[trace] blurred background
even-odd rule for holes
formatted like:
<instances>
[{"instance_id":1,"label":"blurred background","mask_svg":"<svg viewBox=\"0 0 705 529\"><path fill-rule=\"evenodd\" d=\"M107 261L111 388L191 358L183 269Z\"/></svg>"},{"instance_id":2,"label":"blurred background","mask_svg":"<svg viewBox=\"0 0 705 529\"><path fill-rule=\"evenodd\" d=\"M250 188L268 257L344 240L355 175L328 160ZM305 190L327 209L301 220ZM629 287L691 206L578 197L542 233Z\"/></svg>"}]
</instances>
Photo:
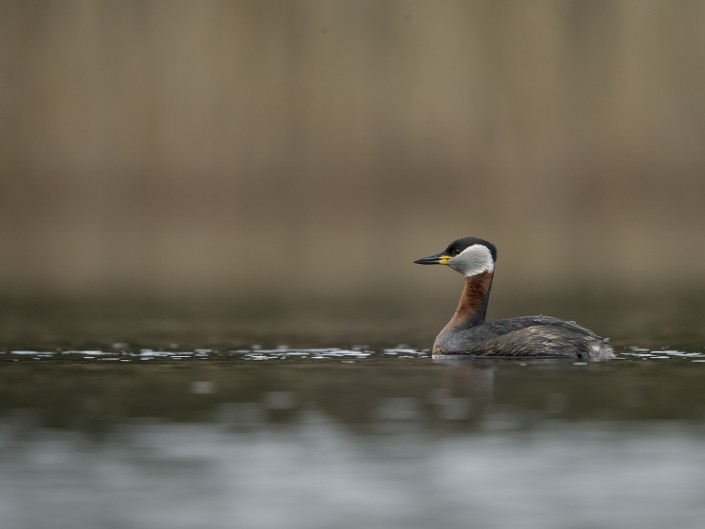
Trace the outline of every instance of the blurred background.
<instances>
[{"instance_id":1,"label":"blurred background","mask_svg":"<svg viewBox=\"0 0 705 529\"><path fill-rule=\"evenodd\" d=\"M705 0L246 0L0 0L0 528L69 529L205 529L510 528L543 529L627 527L693 529L705 520L705 397L702 390L705 364ZM576 320L611 338L620 358L612 362L443 363L428 358L433 338L454 309L462 281L452 270L411 264L467 234L487 238L500 248L488 318L541 313Z\"/></svg>"},{"instance_id":2,"label":"blurred background","mask_svg":"<svg viewBox=\"0 0 705 529\"><path fill-rule=\"evenodd\" d=\"M506 303L520 293L585 291L608 298L616 287L633 293L687 291L704 285L705 97L705 1L377 1L44 1L0 1L0 292L10 299L35 297L88 298L122 295L250 300L319 298L334 303L355 298L429 300L455 298L460 287L455 274L411 265L415 258L442 250L452 239L469 234L488 238L500 248L495 298Z\"/></svg>"}]
</instances>

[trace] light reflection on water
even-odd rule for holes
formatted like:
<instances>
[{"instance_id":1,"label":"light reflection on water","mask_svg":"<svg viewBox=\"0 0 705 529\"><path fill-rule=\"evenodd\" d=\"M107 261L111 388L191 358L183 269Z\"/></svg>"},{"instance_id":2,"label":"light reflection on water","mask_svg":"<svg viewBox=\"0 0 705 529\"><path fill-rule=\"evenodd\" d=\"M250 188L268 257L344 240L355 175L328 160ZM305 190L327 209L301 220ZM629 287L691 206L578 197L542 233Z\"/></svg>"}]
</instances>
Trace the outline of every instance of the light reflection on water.
<instances>
[{"instance_id":1,"label":"light reflection on water","mask_svg":"<svg viewBox=\"0 0 705 529\"><path fill-rule=\"evenodd\" d=\"M529 528L602 527L681 528L699 527L705 517L705 395L702 389L705 355L695 349L620 347L618 360L607 362L437 362L426 350L408 346L331 348L257 347L238 349L194 348L137 348L121 343L89 350L41 351L6 350L0 357L0 527L25 529L54 528L300 528L427 527Z\"/></svg>"},{"instance_id":2,"label":"light reflection on water","mask_svg":"<svg viewBox=\"0 0 705 529\"><path fill-rule=\"evenodd\" d=\"M189 350L141 349L134 351L129 349L129 344L120 343L111 350L70 350L40 351L16 350L0 351L0 360L6 354L5 360L15 360L21 357L37 360L47 359L78 360L121 361L126 362L157 359L174 360L200 359L207 360L260 360L311 359L315 360L336 359L363 359L373 356L375 352L356 345L351 349L329 348L290 348L284 345L271 349L266 349L256 346L246 349L238 349L222 351L208 348ZM378 355L383 356L394 356L402 358L422 358L430 356L428 350L416 350L404 345L394 348L385 348Z\"/></svg>"},{"instance_id":3,"label":"light reflection on water","mask_svg":"<svg viewBox=\"0 0 705 529\"><path fill-rule=\"evenodd\" d=\"M300 417L296 428L240 433L229 430L226 424L210 423L179 424L145 423L121 427L110 441L96 447L66 433L38 432L3 465L3 527L12 527L51 527L288 528L361 527L632 527L698 527L702 521L704 492L702 439L686 431L659 426L639 429L631 440L598 424L521 434L498 431L474 436L450 435L430 439L414 428L398 428L385 436L351 435L318 411L311 410Z\"/></svg>"},{"instance_id":4,"label":"light reflection on water","mask_svg":"<svg viewBox=\"0 0 705 529\"><path fill-rule=\"evenodd\" d=\"M191 350L143 349L131 350L129 344L117 343L109 350L48 350L40 351L8 349L0 352L0 361L16 361L20 359L29 359L38 360L49 359L74 361L79 360L118 361L127 362L159 359L176 361L194 359L211 360L284 360L303 359L322 360L361 359L387 357L410 358L430 358L429 349L415 349L405 345L392 348L384 348L377 352L363 346L354 346L350 349L344 349L331 347L323 348L293 348L283 345L270 349L253 346L248 349L218 350L210 348L203 348ZM617 353L618 359L664 359L677 358L688 359L694 363L705 362L705 353L698 351L683 351L672 349L651 349L638 346L630 346ZM520 366L527 362L511 360Z\"/></svg>"}]
</instances>

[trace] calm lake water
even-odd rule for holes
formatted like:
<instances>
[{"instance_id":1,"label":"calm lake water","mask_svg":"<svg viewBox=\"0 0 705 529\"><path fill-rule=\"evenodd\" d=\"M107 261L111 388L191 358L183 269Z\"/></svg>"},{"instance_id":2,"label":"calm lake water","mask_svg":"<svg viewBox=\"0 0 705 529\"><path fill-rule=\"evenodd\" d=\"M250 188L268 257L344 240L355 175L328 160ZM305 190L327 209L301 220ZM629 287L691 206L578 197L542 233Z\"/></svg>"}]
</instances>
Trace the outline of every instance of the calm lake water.
<instances>
[{"instance_id":1,"label":"calm lake water","mask_svg":"<svg viewBox=\"0 0 705 529\"><path fill-rule=\"evenodd\" d=\"M409 528L702 528L705 518L705 342L699 312L664 319L661 313L622 311L614 318L587 314L583 322L612 337L619 359L591 364L570 361L514 362L440 362L428 357L437 321L412 321L385 313L351 325L349 316L285 320L255 316L246 319L165 317L63 311L35 309L6 312L0 349L0 527L9 529L246 528L250 529Z\"/></svg>"}]
</instances>

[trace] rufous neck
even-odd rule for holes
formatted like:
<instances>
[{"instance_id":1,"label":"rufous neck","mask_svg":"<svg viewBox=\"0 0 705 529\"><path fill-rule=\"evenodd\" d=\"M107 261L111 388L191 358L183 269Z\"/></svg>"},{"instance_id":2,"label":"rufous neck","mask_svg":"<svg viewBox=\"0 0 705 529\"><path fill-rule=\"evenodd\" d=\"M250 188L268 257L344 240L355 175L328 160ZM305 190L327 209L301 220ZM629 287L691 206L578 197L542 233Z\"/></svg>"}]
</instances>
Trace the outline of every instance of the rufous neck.
<instances>
[{"instance_id":1,"label":"rufous neck","mask_svg":"<svg viewBox=\"0 0 705 529\"><path fill-rule=\"evenodd\" d=\"M470 327L482 324L485 320L493 277L493 271L488 271L474 275L465 277L465 285L459 301L458 306L453 317L449 322L448 327Z\"/></svg>"}]
</instances>

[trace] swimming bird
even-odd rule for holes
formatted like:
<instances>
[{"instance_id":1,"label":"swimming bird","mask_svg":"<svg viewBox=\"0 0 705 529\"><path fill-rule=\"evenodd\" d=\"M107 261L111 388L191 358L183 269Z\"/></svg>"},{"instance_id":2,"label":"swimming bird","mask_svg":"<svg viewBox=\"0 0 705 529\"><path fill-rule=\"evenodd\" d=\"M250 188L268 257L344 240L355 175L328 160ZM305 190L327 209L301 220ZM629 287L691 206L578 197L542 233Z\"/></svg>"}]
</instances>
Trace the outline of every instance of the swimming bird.
<instances>
[{"instance_id":1,"label":"swimming bird","mask_svg":"<svg viewBox=\"0 0 705 529\"><path fill-rule=\"evenodd\" d=\"M465 276L465 286L453 317L437 336L433 346L433 356L457 355L479 357L501 357L572 358L582 360L608 359L614 357L613 350L608 341L590 330L575 323L545 316L529 316L512 318L486 323L485 319L497 256L496 247L488 241L474 237L465 237L452 242L443 252L416 260L416 264L431 265L446 265Z\"/></svg>"}]
</instances>

